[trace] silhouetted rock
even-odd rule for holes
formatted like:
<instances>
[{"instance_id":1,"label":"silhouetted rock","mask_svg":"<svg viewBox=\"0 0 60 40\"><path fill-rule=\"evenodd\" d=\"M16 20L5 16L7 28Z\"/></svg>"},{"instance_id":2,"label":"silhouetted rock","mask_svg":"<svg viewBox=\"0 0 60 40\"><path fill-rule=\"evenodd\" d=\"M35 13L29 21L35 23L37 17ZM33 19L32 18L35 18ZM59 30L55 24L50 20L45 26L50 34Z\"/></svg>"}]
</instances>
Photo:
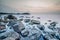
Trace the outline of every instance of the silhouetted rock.
<instances>
[{"instance_id":1,"label":"silhouetted rock","mask_svg":"<svg viewBox=\"0 0 60 40\"><path fill-rule=\"evenodd\" d=\"M12 15L8 15L7 18L10 19L18 19L16 17Z\"/></svg>"}]
</instances>

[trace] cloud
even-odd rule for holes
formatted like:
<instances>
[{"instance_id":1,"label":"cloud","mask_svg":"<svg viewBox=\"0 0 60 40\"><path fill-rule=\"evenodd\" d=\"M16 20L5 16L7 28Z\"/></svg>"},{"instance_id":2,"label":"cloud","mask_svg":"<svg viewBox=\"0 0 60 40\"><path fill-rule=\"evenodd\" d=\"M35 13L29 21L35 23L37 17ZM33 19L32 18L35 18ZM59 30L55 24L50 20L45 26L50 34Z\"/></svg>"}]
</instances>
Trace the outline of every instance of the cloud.
<instances>
[{"instance_id":1,"label":"cloud","mask_svg":"<svg viewBox=\"0 0 60 40\"><path fill-rule=\"evenodd\" d=\"M25 11L36 12L47 11L51 11L55 10L53 11L60 10L60 0L0 0L0 4L8 6L12 8L14 8L20 11Z\"/></svg>"}]
</instances>

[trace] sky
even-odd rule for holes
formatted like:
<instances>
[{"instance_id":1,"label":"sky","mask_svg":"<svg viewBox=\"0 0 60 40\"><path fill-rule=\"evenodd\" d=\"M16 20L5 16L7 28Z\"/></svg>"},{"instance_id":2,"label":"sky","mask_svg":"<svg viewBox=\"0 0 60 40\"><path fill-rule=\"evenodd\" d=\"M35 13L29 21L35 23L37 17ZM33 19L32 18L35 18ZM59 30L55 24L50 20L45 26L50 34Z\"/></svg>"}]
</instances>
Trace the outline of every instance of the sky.
<instances>
[{"instance_id":1,"label":"sky","mask_svg":"<svg viewBox=\"0 0 60 40\"><path fill-rule=\"evenodd\" d=\"M0 0L0 4L3 5L8 6L15 9L19 11L26 12L30 12L32 13L37 12L35 13L43 12L56 11L60 11L60 0Z\"/></svg>"},{"instance_id":2,"label":"sky","mask_svg":"<svg viewBox=\"0 0 60 40\"><path fill-rule=\"evenodd\" d=\"M17 12L27 12L32 13L32 14L36 16L40 16L42 19L41 18L42 22L43 22L47 20L48 19L55 20L53 21L58 21L60 26L60 17L59 19L60 15L60 0L0 0L0 11L8 12L14 12L12 13ZM42 12L46 14L41 14L39 13L43 13ZM15 11L13 11L13 10L14 10ZM16 10L17 10L17 11L16 12ZM34 13L35 14L33 14L33 13ZM37 15L37 13L38 13L38 14Z\"/></svg>"}]
</instances>

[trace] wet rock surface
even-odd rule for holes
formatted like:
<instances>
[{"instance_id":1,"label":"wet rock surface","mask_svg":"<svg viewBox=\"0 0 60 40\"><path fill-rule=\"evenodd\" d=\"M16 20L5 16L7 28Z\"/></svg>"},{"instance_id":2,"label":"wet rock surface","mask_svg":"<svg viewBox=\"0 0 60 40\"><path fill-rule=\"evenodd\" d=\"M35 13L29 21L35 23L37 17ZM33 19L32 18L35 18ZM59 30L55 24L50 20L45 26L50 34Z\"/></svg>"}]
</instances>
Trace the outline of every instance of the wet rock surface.
<instances>
[{"instance_id":1,"label":"wet rock surface","mask_svg":"<svg viewBox=\"0 0 60 40\"><path fill-rule=\"evenodd\" d=\"M49 22L50 22L48 26L47 24L49 23L46 22L46 24L40 24L42 23L38 20L30 19L25 19L27 18L24 19L22 18L18 20L17 17L16 17L12 15L8 15L7 18L8 19L10 20L8 22L6 19L7 23L3 22L4 23L6 24L4 26L1 21L0 24L0 40L60 40L60 27L56 27L57 25L57 24L54 20L52 23L52 20L47 21ZM40 17L37 18L40 19ZM29 18L31 17L26 17ZM5 29L7 30L4 30Z\"/></svg>"},{"instance_id":2,"label":"wet rock surface","mask_svg":"<svg viewBox=\"0 0 60 40\"><path fill-rule=\"evenodd\" d=\"M26 23L30 21L30 19L24 19L24 20Z\"/></svg>"}]
</instances>

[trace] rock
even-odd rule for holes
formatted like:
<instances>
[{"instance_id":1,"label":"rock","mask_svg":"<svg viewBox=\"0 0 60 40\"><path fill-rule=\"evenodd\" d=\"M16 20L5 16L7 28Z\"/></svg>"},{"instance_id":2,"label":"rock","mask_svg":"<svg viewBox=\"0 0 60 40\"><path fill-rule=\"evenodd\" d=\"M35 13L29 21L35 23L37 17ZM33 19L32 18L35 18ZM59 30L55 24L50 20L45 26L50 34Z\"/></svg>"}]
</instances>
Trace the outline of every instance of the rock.
<instances>
[{"instance_id":1,"label":"rock","mask_svg":"<svg viewBox=\"0 0 60 40\"><path fill-rule=\"evenodd\" d=\"M40 22L36 20L31 20L31 24L40 24Z\"/></svg>"},{"instance_id":2,"label":"rock","mask_svg":"<svg viewBox=\"0 0 60 40\"><path fill-rule=\"evenodd\" d=\"M50 38L50 36L49 35L45 35L44 38L44 40L49 40Z\"/></svg>"},{"instance_id":3,"label":"rock","mask_svg":"<svg viewBox=\"0 0 60 40\"><path fill-rule=\"evenodd\" d=\"M6 27L5 24L0 24L0 33L2 33L6 31Z\"/></svg>"},{"instance_id":4,"label":"rock","mask_svg":"<svg viewBox=\"0 0 60 40\"><path fill-rule=\"evenodd\" d=\"M56 26L57 23L55 22L50 23L51 26Z\"/></svg>"},{"instance_id":5,"label":"rock","mask_svg":"<svg viewBox=\"0 0 60 40\"><path fill-rule=\"evenodd\" d=\"M36 33L29 36L30 40L37 40L37 34Z\"/></svg>"},{"instance_id":6,"label":"rock","mask_svg":"<svg viewBox=\"0 0 60 40\"><path fill-rule=\"evenodd\" d=\"M30 13L22 13L22 15L30 15Z\"/></svg>"},{"instance_id":7,"label":"rock","mask_svg":"<svg viewBox=\"0 0 60 40\"><path fill-rule=\"evenodd\" d=\"M55 38L56 33L55 32L51 32L50 34L49 32L49 35L51 39L54 38Z\"/></svg>"},{"instance_id":8,"label":"rock","mask_svg":"<svg viewBox=\"0 0 60 40\"><path fill-rule=\"evenodd\" d=\"M18 19L16 17L12 15L8 15L7 18L8 19Z\"/></svg>"},{"instance_id":9,"label":"rock","mask_svg":"<svg viewBox=\"0 0 60 40\"><path fill-rule=\"evenodd\" d=\"M23 31L25 32L21 32L22 37L27 37L29 35L29 31L27 30Z\"/></svg>"},{"instance_id":10,"label":"rock","mask_svg":"<svg viewBox=\"0 0 60 40\"><path fill-rule=\"evenodd\" d=\"M54 22L50 23L51 24L47 27L52 30L53 30L57 29L55 27L57 23L55 22Z\"/></svg>"},{"instance_id":11,"label":"rock","mask_svg":"<svg viewBox=\"0 0 60 40\"><path fill-rule=\"evenodd\" d=\"M48 22L51 22L53 20L48 20Z\"/></svg>"},{"instance_id":12,"label":"rock","mask_svg":"<svg viewBox=\"0 0 60 40\"><path fill-rule=\"evenodd\" d=\"M26 23L30 21L30 19L24 19L25 24Z\"/></svg>"},{"instance_id":13,"label":"rock","mask_svg":"<svg viewBox=\"0 0 60 40\"><path fill-rule=\"evenodd\" d=\"M12 26L16 24L17 22L13 20L9 21L9 22L7 26Z\"/></svg>"},{"instance_id":14,"label":"rock","mask_svg":"<svg viewBox=\"0 0 60 40\"><path fill-rule=\"evenodd\" d=\"M5 39L2 40L15 40L15 39L11 37L8 37Z\"/></svg>"},{"instance_id":15,"label":"rock","mask_svg":"<svg viewBox=\"0 0 60 40\"><path fill-rule=\"evenodd\" d=\"M15 40L20 40L20 38L16 38Z\"/></svg>"},{"instance_id":16,"label":"rock","mask_svg":"<svg viewBox=\"0 0 60 40\"><path fill-rule=\"evenodd\" d=\"M5 36L8 36L4 39L2 40L14 40L18 38L20 38L19 34L15 32L11 31L12 32L8 32Z\"/></svg>"},{"instance_id":17,"label":"rock","mask_svg":"<svg viewBox=\"0 0 60 40\"><path fill-rule=\"evenodd\" d=\"M40 19L40 17L37 17L37 19Z\"/></svg>"},{"instance_id":18,"label":"rock","mask_svg":"<svg viewBox=\"0 0 60 40\"><path fill-rule=\"evenodd\" d=\"M4 39L8 37L5 36L0 36L0 39Z\"/></svg>"},{"instance_id":19,"label":"rock","mask_svg":"<svg viewBox=\"0 0 60 40\"><path fill-rule=\"evenodd\" d=\"M60 35L60 27L57 27L58 32Z\"/></svg>"},{"instance_id":20,"label":"rock","mask_svg":"<svg viewBox=\"0 0 60 40\"><path fill-rule=\"evenodd\" d=\"M60 35L56 35L56 38L59 40L60 40Z\"/></svg>"},{"instance_id":21,"label":"rock","mask_svg":"<svg viewBox=\"0 0 60 40\"><path fill-rule=\"evenodd\" d=\"M39 38L37 39L41 40L45 40L43 35L41 34Z\"/></svg>"},{"instance_id":22,"label":"rock","mask_svg":"<svg viewBox=\"0 0 60 40\"><path fill-rule=\"evenodd\" d=\"M53 26L48 26L49 29L54 30L55 30L55 27Z\"/></svg>"},{"instance_id":23,"label":"rock","mask_svg":"<svg viewBox=\"0 0 60 40\"><path fill-rule=\"evenodd\" d=\"M37 25L37 26L40 30L44 30L45 29L44 25Z\"/></svg>"},{"instance_id":24,"label":"rock","mask_svg":"<svg viewBox=\"0 0 60 40\"><path fill-rule=\"evenodd\" d=\"M44 24L47 25L47 23Z\"/></svg>"},{"instance_id":25,"label":"rock","mask_svg":"<svg viewBox=\"0 0 60 40\"><path fill-rule=\"evenodd\" d=\"M17 25L16 23L13 27L14 31L17 31L15 32L20 33L23 29L24 31L25 27L23 23L19 21L18 20Z\"/></svg>"},{"instance_id":26,"label":"rock","mask_svg":"<svg viewBox=\"0 0 60 40\"><path fill-rule=\"evenodd\" d=\"M20 19L19 20L19 21L23 21L23 18L22 18Z\"/></svg>"},{"instance_id":27,"label":"rock","mask_svg":"<svg viewBox=\"0 0 60 40\"><path fill-rule=\"evenodd\" d=\"M5 25L0 25L0 30L2 30L6 29Z\"/></svg>"}]
</instances>

